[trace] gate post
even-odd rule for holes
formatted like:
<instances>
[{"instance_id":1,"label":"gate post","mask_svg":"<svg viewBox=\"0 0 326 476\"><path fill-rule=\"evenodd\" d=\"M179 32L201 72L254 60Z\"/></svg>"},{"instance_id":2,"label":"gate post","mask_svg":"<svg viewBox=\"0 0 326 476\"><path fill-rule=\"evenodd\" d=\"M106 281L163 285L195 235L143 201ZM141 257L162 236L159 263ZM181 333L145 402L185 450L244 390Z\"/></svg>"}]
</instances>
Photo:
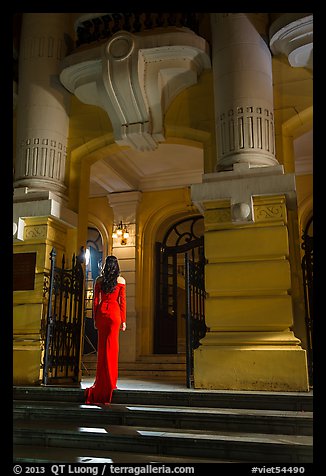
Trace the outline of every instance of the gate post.
<instances>
[{"instance_id":1,"label":"gate post","mask_svg":"<svg viewBox=\"0 0 326 476\"><path fill-rule=\"evenodd\" d=\"M58 261L71 245L69 239L74 228L66 223L52 216L46 216L46 205L53 206L52 200L41 208L41 203L36 200L23 203L17 203L17 207L21 208L29 206L30 214L44 212L44 216L29 216L24 218L24 225L23 236L19 239L14 238L13 249L15 259L20 265L22 276L28 271L23 268L20 256L26 253L36 253L36 259L33 280L33 284L28 289L16 286L13 297L13 385L39 385L42 381L42 372L41 363L43 359L44 347L44 322L46 315L44 292L44 281L50 272L50 264L49 255L53 247L55 247Z\"/></svg>"},{"instance_id":2,"label":"gate post","mask_svg":"<svg viewBox=\"0 0 326 476\"><path fill-rule=\"evenodd\" d=\"M190 275L189 258L188 253L185 253L185 280L186 302L186 313L185 311L186 319L186 378L187 388L191 388L193 379L193 351L191 343L192 330L191 327L191 313L190 290Z\"/></svg>"}]
</instances>

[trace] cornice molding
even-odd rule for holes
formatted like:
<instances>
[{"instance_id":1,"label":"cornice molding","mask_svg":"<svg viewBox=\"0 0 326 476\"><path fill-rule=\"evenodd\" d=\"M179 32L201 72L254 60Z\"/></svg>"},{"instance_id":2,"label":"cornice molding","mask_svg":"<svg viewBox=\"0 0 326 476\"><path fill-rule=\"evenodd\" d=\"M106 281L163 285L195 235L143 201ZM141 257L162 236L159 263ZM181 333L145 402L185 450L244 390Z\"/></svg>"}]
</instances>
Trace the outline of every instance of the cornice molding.
<instances>
[{"instance_id":1,"label":"cornice molding","mask_svg":"<svg viewBox=\"0 0 326 476\"><path fill-rule=\"evenodd\" d=\"M274 28L278 26L272 24L270 30L270 46L271 50L274 55L283 54L287 56L289 63L292 67L305 67L311 70L313 69L313 15L310 15L291 21L278 29Z\"/></svg>"}]
</instances>

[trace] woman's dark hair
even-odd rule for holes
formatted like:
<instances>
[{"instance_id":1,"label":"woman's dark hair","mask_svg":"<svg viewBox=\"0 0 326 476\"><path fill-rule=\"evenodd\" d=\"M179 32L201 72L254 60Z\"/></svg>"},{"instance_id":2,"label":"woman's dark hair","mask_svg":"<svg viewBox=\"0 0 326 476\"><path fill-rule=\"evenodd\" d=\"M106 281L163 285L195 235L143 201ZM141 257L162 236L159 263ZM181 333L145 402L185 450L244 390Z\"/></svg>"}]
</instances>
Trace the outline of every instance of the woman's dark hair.
<instances>
[{"instance_id":1,"label":"woman's dark hair","mask_svg":"<svg viewBox=\"0 0 326 476\"><path fill-rule=\"evenodd\" d=\"M110 293L114 291L116 287L117 283L117 279L120 274L120 269L119 265L118 260L115 256L107 256L101 275L103 279L101 281L101 289L106 293Z\"/></svg>"}]
</instances>

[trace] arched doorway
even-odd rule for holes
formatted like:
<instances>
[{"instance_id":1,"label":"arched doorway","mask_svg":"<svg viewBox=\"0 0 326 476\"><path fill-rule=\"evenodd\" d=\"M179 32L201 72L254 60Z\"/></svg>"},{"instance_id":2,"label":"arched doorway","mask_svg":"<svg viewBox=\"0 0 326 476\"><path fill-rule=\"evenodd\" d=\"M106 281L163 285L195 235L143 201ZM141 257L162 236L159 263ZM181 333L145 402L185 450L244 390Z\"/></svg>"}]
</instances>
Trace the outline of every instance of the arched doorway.
<instances>
[{"instance_id":1,"label":"arched doorway","mask_svg":"<svg viewBox=\"0 0 326 476\"><path fill-rule=\"evenodd\" d=\"M156 267L155 309L154 328L154 354L174 354L186 352L186 300L185 277L185 254L188 253L192 262L199 262L204 260L204 221L202 215L197 215L185 218L170 226L161 242L156 242L156 255L155 259Z\"/></svg>"},{"instance_id":2,"label":"arched doorway","mask_svg":"<svg viewBox=\"0 0 326 476\"><path fill-rule=\"evenodd\" d=\"M310 385L312 385L313 377L313 217L311 217L306 224L302 238L302 248L304 252L301 264L302 264L303 281L305 304L305 315L307 335L307 351L308 363L309 379Z\"/></svg>"}]
</instances>

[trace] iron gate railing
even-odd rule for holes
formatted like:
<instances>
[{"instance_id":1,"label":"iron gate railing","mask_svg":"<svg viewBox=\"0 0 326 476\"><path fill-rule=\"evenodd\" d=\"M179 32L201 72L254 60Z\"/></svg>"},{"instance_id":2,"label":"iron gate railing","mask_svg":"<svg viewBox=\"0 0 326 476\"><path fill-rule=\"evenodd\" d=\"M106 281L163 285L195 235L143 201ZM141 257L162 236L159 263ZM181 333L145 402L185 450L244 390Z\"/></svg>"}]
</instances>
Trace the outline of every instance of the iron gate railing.
<instances>
[{"instance_id":1,"label":"iron gate railing","mask_svg":"<svg viewBox=\"0 0 326 476\"><path fill-rule=\"evenodd\" d=\"M56 266L56 250L53 248L50 254L51 266L49 275L45 276L44 291L44 301L46 313L46 318L44 324L44 356L42 365L43 371L43 377L42 382L44 385L53 384L62 380L74 382L78 382L80 362L81 334L83 318L83 307L84 275L80 258L74 255L72 261L72 267L69 269L65 269L65 257L62 258L62 263L60 268Z\"/></svg>"},{"instance_id":2,"label":"iron gate railing","mask_svg":"<svg viewBox=\"0 0 326 476\"><path fill-rule=\"evenodd\" d=\"M194 350L198 348L200 344L200 340L206 335L207 328L205 322L205 299L206 295L205 288L204 272L205 262L204 258L196 262L191 260L188 251L185 255L185 278L186 300L186 371L187 387L190 388L193 386L194 378Z\"/></svg>"},{"instance_id":3,"label":"iron gate railing","mask_svg":"<svg viewBox=\"0 0 326 476\"><path fill-rule=\"evenodd\" d=\"M312 384L313 376L313 236L309 236L309 229L312 224L312 217L308 222L304 233L302 237L303 241L301 246L305 253L302 259L303 286L304 290L305 308L305 314L307 334L307 345L308 368L310 385Z\"/></svg>"},{"instance_id":4,"label":"iron gate railing","mask_svg":"<svg viewBox=\"0 0 326 476\"><path fill-rule=\"evenodd\" d=\"M204 222L202 215L195 215L183 219L172 225L167 231L162 241L156 243L156 280L154 334L154 354L177 354L184 345L186 330L181 323L180 319L185 319L185 296L185 288L184 257L187 252L191 254L191 260L195 262L204 260L204 242L203 240Z\"/></svg>"}]
</instances>

